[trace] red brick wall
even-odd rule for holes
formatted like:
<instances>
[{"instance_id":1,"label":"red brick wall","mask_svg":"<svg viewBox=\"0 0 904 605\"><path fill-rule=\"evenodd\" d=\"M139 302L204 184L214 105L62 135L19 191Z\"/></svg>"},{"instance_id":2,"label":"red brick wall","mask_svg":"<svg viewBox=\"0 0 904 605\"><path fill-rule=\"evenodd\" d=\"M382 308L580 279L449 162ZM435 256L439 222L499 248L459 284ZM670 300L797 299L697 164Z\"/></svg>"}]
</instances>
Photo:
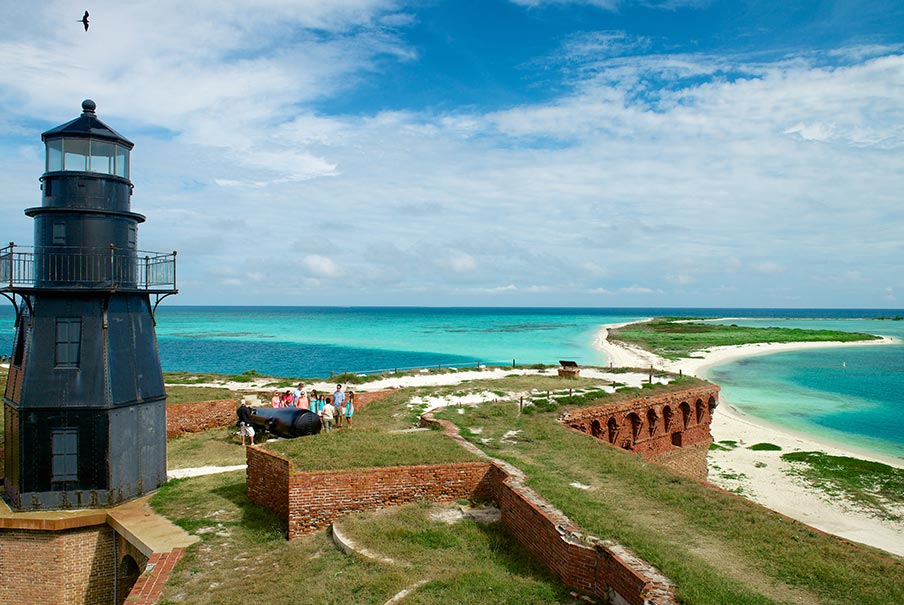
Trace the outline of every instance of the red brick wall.
<instances>
[{"instance_id":1,"label":"red brick wall","mask_svg":"<svg viewBox=\"0 0 904 605\"><path fill-rule=\"evenodd\" d=\"M177 404L166 406L167 428L167 439L183 434L198 432L212 428L222 427L236 424L237 420L236 411L240 404L237 399L220 400Z\"/></svg>"},{"instance_id":2,"label":"red brick wall","mask_svg":"<svg viewBox=\"0 0 904 605\"><path fill-rule=\"evenodd\" d=\"M70 529L46 530L12 529L0 530L0 603L7 605L57 605L61 604L108 605L113 603L115 571L119 571L116 590L117 604L150 605L156 603L173 568L184 553L184 549L175 549L169 553L154 553L149 559L105 522L95 525ZM138 578L127 576L122 562L127 555L132 557L139 569L144 570ZM114 570L114 539L117 544L115 554L120 565Z\"/></svg>"},{"instance_id":3,"label":"red brick wall","mask_svg":"<svg viewBox=\"0 0 904 605\"><path fill-rule=\"evenodd\" d=\"M291 464L289 460L255 447L247 447L246 452L247 468L246 472L247 496L254 502L271 510L283 519L289 519L289 479L291 471Z\"/></svg>"},{"instance_id":4,"label":"red brick wall","mask_svg":"<svg viewBox=\"0 0 904 605\"><path fill-rule=\"evenodd\" d=\"M113 541L116 535L111 527L103 525L62 531L3 530L0 534L0 575L4 579L0 584L0 603L38 605L58 605L62 603L76 603L88 605L108 605L113 599Z\"/></svg>"},{"instance_id":5,"label":"red brick wall","mask_svg":"<svg viewBox=\"0 0 904 605\"><path fill-rule=\"evenodd\" d=\"M487 461L457 464L448 464L292 474L289 478L289 500L288 533L290 539L328 527L336 518L355 511L372 510L403 504L422 499L433 501L453 501L460 498L471 500L487 500L493 496L492 484L488 477L491 466Z\"/></svg>"},{"instance_id":6,"label":"red brick wall","mask_svg":"<svg viewBox=\"0 0 904 605\"><path fill-rule=\"evenodd\" d=\"M712 438L708 439L655 456L650 456L650 460L668 468L677 473L702 481L708 481L708 465L707 458Z\"/></svg>"},{"instance_id":7,"label":"red brick wall","mask_svg":"<svg viewBox=\"0 0 904 605\"><path fill-rule=\"evenodd\" d=\"M153 553L149 559L145 570L135 583L128 595L126 601L127 605L155 605L159 599L165 583L169 578L174 568L184 554L185 548L174 548L170 553Z\"/></svg>"},{"instance_id":8,"label":"red brick wall","mask_svg":"<svg viewBox=\"0 0 904 605\"><path fill-rule=\"evenodd\" d=\"M562 422L575 429L592 435L613 445L638 454L647 460L656 461L688 476L705 479L707 475L706 456L701 458L696 447L683 454L677 452L697 444L705 444L707 448L711 440L710 426L712 418L712 412L718 399L719 388L716 384L677 392L658 394L600 406L591 406L568 412ZM671 411L671 421L666 425L667 411ZM686 418L681 408L688 410ZM613 420L616 430L612 431Z\"/></svg>"},{"instance_id":9,"label":"red brick wall","mask_svg":"<svg viewBox=\"0 0 904 605\"><path fill-rule=\"evenodd\" d=\"M355 391L355 409L356 413L366 408L370 404L383 398L395 392L394 390L382 390L384 391L364 392Z\"/></svg>"}]
</instances>

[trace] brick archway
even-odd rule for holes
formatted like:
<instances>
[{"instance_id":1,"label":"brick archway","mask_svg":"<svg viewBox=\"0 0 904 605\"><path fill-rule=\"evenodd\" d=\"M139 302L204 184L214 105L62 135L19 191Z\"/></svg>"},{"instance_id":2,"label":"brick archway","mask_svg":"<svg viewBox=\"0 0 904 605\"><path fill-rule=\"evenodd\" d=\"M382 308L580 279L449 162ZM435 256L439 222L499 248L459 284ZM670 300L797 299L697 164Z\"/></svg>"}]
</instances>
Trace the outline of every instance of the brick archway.
<instances>
[{"instance_id":1,"label":"brick archway","mask_svg":"<svg viewBox=\"0 0 904 605\"><path fill-rule=\"evenodd\" d=\"M689 428L691 419L691 411L690 406L685 400L679 404L679 408L681 415L682 425L681 429L685 429Z\"/></svg>"},{"instance_id":2,"label":"brick archway","mask_svg":"<svg viewBox=\"0 0 904 605\"><path fill-rule=\"evenodd\" d=\"M615 445L618 434L620 426L618 424L614 416L610 416L607 423L608 442Z\"/></svg>"},{"instance_id":3,"label":"brick archway","mask_svg":"<svg viewBox=\"0 0 904 605\"><path fill-rule=\"evenodd\" d=\"M658 415L655 408L650 408L647 412L647 423L649 436L654 436L657 428Z\"/></svg>"},{"instance_id":4,"label":"brick archway","mask_svg":"<svg viewBox=\"0 0 904 605\"><path fill-rule=\"evenodd\" d=\"M591 435L596 438L601 439L603 438L603 429L601 424L599 420L595 419L591 424Z\"/></svg>"},{"instance_id":5,"label":"brick archway","mask_svg":"<svg viewBox=\"0 0 904 605\"><path fill-rule=\"evenodd\" d=\"M665 433L670 432L672 425L673 418L674 414L671 406L667 405L662 408L664 423L664 429Z\"/></svg>"}]
</instances>

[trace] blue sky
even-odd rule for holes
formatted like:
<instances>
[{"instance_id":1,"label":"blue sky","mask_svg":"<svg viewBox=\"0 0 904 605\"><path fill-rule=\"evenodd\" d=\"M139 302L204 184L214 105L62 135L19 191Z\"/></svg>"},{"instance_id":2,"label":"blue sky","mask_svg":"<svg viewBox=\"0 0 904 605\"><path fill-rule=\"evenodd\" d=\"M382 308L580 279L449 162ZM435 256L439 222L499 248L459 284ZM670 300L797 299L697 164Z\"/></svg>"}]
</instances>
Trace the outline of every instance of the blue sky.
<instances>
[{"instance_id":1,"label":"blue sky","mask_svg":"<svg viewBox=\"0 0 904 605\"><path fill-rule=\"evenodd\" d=\"M69 1L3 2L6 27L0 45L0 150L5 158L0 176L0 238L31 244L33 223L21 211L38 203L44 155L39 133L77 116L84 97L97 101L99 117L137 144L132 156L133 209L149 216L138 232L141 249L179 251L180 304L617 306L902 307L904 285L904 4L898 2L711 2L704 0L459 0L454 2L361 0L259 0L255 2L157 0L153 2L90 2L91 28L86 34L77 21L85 7Z\"/></svg>"}]
</instances>

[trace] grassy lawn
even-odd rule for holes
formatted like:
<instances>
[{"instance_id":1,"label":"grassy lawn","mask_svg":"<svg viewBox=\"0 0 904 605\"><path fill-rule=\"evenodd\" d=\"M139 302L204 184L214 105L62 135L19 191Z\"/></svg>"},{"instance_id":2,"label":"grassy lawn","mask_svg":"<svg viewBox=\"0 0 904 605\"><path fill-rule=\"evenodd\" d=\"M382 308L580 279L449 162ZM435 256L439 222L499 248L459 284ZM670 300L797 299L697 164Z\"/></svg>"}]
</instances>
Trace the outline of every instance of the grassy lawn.
<instances>
[{"instance_id":1,"label":"grassy lawn","mask_svg":"<svg viewBox=\"0 0 904 605\"><path fill-rule=\"evenodd\" d=\"M781 328L760 328L692 322L677 322L672 319L660 319L649 322L632 324L609 331L609 339L639 346L667 359L675 359L689 357L691 353L714 347L758 343L817 342L829 342L836 341L849 342L879 339L875 335L829 330L812 330Z\"/></svg>"},{"instance_id":2,"label":"grassy lawn","mask_svg":"<svg viewBox=\"0 0 904 605\"><path fill-rule=\"evenodd\" d=\"M224 388L212 387L184 386L170 386L166 388L167 400L167 405L174 405L185 403L226 399L238 399L241 393Z\"/></svg>"},{"instance_id":3,"label":"grassy lawn","mask_svg":"<svg viewBox=\"0 0 904 605\"><path fill-rule=\"evenodd\" d=\"M366 547L396 558L400 565L376 563L345 555L331 543L325 531L289 542L284 539L284 528L275 516L250 502L245 495L245 473L237 472L170 482L155 495L152 501L154 508L190 532L200 535L203 541L189 549L166 586L161 605L189 602L200 605L231 604L281 605L286 603L347 605L383 603L403 589L423 579L431 580L404 600L405 604L444 605L451 603L555 604L573 602L566 591L513 544L497 525L480 526L469 520L450 525L430 520L428 504L416 504L348 518L348 533Z\"/></svg>"},{"instance_id":4,"label":"grassy lawn","mask_svg":"<svg viewBox=\"0 0 904 605\"><path fill-rule=\"evenodd\" d=\"M196 433L186 434L167 440L167 469L189 468L205 466L232 466L246 463L245 448L241 446L240 438L234 434L236 430L231 424L230 427L216 428Z\"/></svg>"},{"instance_id":5,"label":"grassy lawn","mask_svg":"<svg viewBox=\"0 0 904 605\"><path fill-rule=\"evenodd\" d=\"M814 531L745 500L731 496L676 475L555 423L555 413L518 415L515 404L484 404L463 414L448 409L439 415L463 427L462 434L490 453L514 464L529 474L531 486L565 512L589 534L617 540L659 568L677 583L682 603L704 605L782 603L884 604L904 601L904 565L901 560L869 548L856 546ZM572 482L590 486L587 490L572 487ZM519 432L503 441L502 436L512 430Z\"/></svg>"},{"instance_id":6,"label":"grassy lawn","mask_svg":"<svg viewBox=\"0 0 904 605\"><path fill-rule=\"evenodd\" d=\"M291 459L296 471L310 471L420 465L479 461L480 459L437 431L406 433L390 433L362 430L339 429L329 433L322 433L298 439L282 440L262 446L273 452Z\"/></svg>"}]
</instances>

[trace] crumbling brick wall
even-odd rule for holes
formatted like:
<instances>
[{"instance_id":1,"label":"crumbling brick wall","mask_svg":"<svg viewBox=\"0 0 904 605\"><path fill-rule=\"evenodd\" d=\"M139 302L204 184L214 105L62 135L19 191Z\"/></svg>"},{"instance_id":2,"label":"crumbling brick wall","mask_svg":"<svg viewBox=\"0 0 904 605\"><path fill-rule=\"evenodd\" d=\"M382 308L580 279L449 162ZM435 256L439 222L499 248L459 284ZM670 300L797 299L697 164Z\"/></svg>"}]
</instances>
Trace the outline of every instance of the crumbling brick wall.
<instances>
[{"instance_id":1,"label":"crumbling brick wall","mask_svg":"<svg viewBox=\"0 0 904 605\"><path fill-rule=\"evenodd\" d=\"M710 430L713 412L718 403L719 387L714 384L701 387L668 393L663 393L569 411L562 419L566 425L613 445L640 455L644 459L656 462L684 475L706 480L707 475L706 455L700 456L701 448L706 449L712 441Z\"/></svg>"}]
</instances>

